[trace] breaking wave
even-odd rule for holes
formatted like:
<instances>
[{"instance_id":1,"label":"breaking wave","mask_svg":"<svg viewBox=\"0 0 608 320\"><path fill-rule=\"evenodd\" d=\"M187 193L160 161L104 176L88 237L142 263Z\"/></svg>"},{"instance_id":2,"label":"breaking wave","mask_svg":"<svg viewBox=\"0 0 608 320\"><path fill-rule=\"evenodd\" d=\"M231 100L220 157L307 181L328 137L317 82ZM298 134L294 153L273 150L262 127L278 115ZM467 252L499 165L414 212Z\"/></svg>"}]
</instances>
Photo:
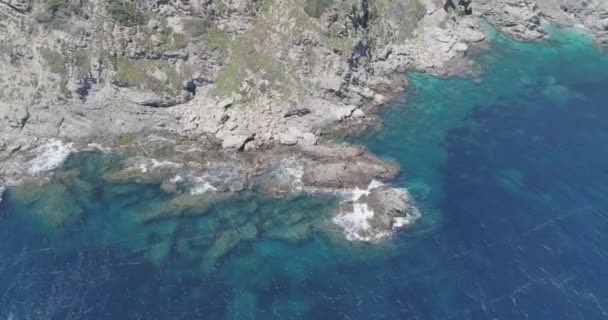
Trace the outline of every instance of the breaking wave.
<instances>
[{"instance_id":1,"label":"breaking wave","mask_svg":"<svg viewBox=\"0 0 608 320\"><path fill-rule=\"evenodd\" d=\"M28 162L28 166L31 173L35 174L47 171L49 171L58 167L65 161L70 154L76 151L72 143L65 143L60 140L52 139L45 144L38 147L34 150L36 157Z\"/></svg>"},{"instance_id":2,"label":"breaking wave","mask_svg":"<svg viewBox=\"0 0 608 320\"><path fill-rule=\"evenodd\" d=\"M351 197L342 203L352 203L352 211L341 213L333 217L332 222L343 229L343 232L347 240L351 241L372 242L377 242L390 236L398 229L412 225L421 215L410 194L406 189L401 188L395 189L399 191L404 200L407 204L403 210L404 215L395 217L390 217L392 226L388 229L376 228L372 225L372 220L377 213L366 203L359 201L362 196L369 195L371 191L386 186L379 181L372 181L366 190L359 189L351 190Z\"/></svg>"},{"instance_id":3,"label":"breaking wave","mask_svg":"<svg viewBox=\"0 0 608 320\"><path fill-rule=\"evenodd\" d=\"M1 203L3 199L3 195L6 190L6 187L2 185L0 185L0 203Z\"/></svg>"},{"instance_id":4,"label":"breaking wave","mask_svg":"<svg viewBox=\"0 0 608 320\"><path fill-rule=\"evenodd\" d=\"M174 162L165 160L161 161L155 159L139 158L135 158L132 165L140 169L142 173L146 173L151 170L159 168L180 168L184 165Z\"/></svg>"},{"instance_id":5,"label":"breaking wave","mask_svg":"<svg viewBox=\"0 0 608 320\"><path fill-rule=\"evenodd\" d=\"M193 183L190 189L190 194L195 195L199 195L204 194L208 192L214 192L218 189L208 182L205 178L201 177L194 177L193 179L192 177Z\"/></svg>"},{"instance_id":6,"label":"breaking wave","mask_svg":"<svg viewBox=\"0 0 608 320\"><path fill-rule=\"evenodd\" d=\"M391 234L386 231L374 231L370 223L371 219L374 217L375 213L366 203L354 203L352 212L335 216L332 220L335 224L341 227L347 240L352 241L356 241L373 242L389 236Z\"/></svg>"}]
</instances>

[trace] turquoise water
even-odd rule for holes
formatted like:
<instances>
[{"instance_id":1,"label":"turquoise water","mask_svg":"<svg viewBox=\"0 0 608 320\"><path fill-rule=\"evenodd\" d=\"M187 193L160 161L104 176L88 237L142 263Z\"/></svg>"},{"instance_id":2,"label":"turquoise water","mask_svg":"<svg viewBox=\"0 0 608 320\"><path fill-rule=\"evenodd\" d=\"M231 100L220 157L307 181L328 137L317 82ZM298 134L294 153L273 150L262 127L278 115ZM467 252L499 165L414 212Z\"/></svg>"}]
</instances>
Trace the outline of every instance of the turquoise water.
<instances>
[{"instance_id":1,"label":"turquoise water","mask_svg":"<svg viewBox=\"0 0 608 320\"><path fill-rule=\"evenodd\" d=\"M517 43L494 34L493 49L476 57L483 72L477 79L438 79L422 74L408 74L412 86L404 93L405 100L383 109L384 129L348 139L366 145L376 154L399 161L404 172L394 183L411 189L424 216L413 226L380 245L349 243L331 222L331 212L337 198L299 195L283 199L266 197L254 191L214 202L204 196L170 195L157 184L143 181L113 181L107 177L124 166L119 156L90 152L72 156L47 185L8 188L0 205L0 318L63 319L549 319L602 319L608 317L608 237L605 231L608 227L608 149L608 54L593 47L588 39L571 30L553 30L553 40L540 44Z\"/></svg>"}]
</instances>

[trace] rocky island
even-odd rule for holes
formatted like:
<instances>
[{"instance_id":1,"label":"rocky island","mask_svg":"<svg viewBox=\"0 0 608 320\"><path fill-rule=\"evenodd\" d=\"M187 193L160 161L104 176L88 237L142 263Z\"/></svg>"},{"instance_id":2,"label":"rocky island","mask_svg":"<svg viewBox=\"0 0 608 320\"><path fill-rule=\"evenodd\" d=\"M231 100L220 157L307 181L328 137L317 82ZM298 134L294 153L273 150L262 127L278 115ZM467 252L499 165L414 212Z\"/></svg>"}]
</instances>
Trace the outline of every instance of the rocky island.
<instances>
[{"instance_id":1,"label":"rocky island","mask_svg":"<svg viewBox=\"0 0 608 320\"><path fill-rule=\"evenodd\" d=\"M6 186L45 182L70 154L87 150L121 153L130 165L103 177L109 182L140 179L159 184L169 195L187 187L190 198L179 195L168 210L202 203L191 198L206 193L205 203L222 200L228 194L256 188L274 196L297 192L318 192L344 195L332 221L344 228L348 239L375 242L389 235L395 229L412 223L419 215L407 190L390 187L389 183L401 170L391 161L374 156L365 148L335 141L335 133L355 132L380 122L374 111L407 86L403 73L414 70L440 76L477 74L470 55L491 45L485 31L491 27L521 41L544 40L546 23L581 27L593 36L598 45L608 44L608 1L506 0L475 0L465 8L457 4L447 5L443 0L213 0L135 1L117 0L0 0L0 201ZM152 219L168 212L157 211Z\"/></svg>"}]
</instances>

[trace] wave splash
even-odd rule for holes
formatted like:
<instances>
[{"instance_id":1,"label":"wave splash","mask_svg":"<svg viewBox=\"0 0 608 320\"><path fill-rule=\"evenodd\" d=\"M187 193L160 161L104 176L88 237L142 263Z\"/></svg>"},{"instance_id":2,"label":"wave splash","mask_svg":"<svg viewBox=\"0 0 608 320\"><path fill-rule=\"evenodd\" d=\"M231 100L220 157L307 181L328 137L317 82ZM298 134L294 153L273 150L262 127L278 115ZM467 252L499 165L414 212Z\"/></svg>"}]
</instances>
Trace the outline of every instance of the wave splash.
<instances>
[{"instance_id":1,"label":"wave splash","mask_svg":"<svg viewBox=\"0 0 608 320\"><path fill-rule=\"evenodd\" d=\"M3 199L3 195L6 190L6 187L2 185L0 185L0 203L1 203Z\"/></svg>"},{"instance_id":2,"label":"wave splash","mask_svg":"<svg viewBox=\"0 0 608 320\"><path fill-rule=\"evenodd\" d=\"M330 194L343 199L331 221L343 230L344 235L348 241L371 242L378 242L391 236L397 230L412 225L421 215L416 206L413 198L407 189L392 187L373 179L365 189L355 188L324 188L304 185L302 178L305 164L294 158L281 160L271 173L276 183L280 184L291 192L313 194Z\"/></svg>"},{"instance_id":3,"label":"wave splash","mask_svg":"<svg viewBox=\"0 0 608 320\"><path fill-rule=\"evenodd\" d=\"M63 141L56 139L50 139L47 143L37 147L34 151L36 157L28 162L29 170L32 174L35 174L55 169L61 165L67 158L71 154L76 151L72 143L64 143Z\"/></svg>"},{"instance_id":4,"label":"wave splash","mask_svg":"<svg viewBox=\"0 0 608 320\"><path fill-rule=\"evenodd\" d=\"M339 207L338 212L331 221L342 228L346 238L350 241L370 242L375 243L391 236L396 230L413 224L421 215L414 203L413 198L407 190L402 188L390 188L377 181L372 181L367 189L363 190L357 189L352 192L351 198L342 202Z\"/></svg>"}]
</instances>

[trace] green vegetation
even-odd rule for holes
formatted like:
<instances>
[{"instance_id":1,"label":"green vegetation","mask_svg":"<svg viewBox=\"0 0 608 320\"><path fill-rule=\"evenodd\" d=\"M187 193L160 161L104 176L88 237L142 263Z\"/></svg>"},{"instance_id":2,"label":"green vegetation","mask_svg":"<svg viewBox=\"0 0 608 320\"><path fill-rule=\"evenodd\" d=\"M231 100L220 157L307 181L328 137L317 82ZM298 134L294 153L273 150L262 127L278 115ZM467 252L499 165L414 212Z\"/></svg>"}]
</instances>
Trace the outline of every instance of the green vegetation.
<instances>
[{"instance_id":1,"label":"green vegetation","mask_svg":"<svg viewBox=\"0 0 608 320\"><path fill-rule=\"evenodd\" d=\"M424 4L419 0L379 0L370 3L370 19L374 21L376 26L371 36L377 41L393 41L397 43L403 43L412 36L414 31L418 26L419 21L424 17L426 10ZM398 22L398 24L390 23L392 22Z\"/></svg>"},{"instance_id":2,"label":"green vegetation","mask_svg":"<svg viewBox=\"0 0 608 320\"><path fill-rule=\"evenodd\" d=\"M208 44L217 43L218 50L226 51L225 55L224 67L215 79L215 87L210 93L217 97L225 97L236 93L241 96L237 103L244 107L254 102L261 96L271 96L286 103L292 99L296 88L300 86L297 72L300 68L297 61L293 60L282 48L289 48L297 39L301 39L306 32L321 33L321 25L304 11L305 0L297 0L296 3L290 2L277 2L267 11L260 11L254 26L245 33L230 41L221 41L229 36L220 30L206 33ZM308 51L308 55L315 55L315 51ZM283 19L278 17L285 17L289 19ZM219 39L214 41L210 39Z\"/></svg>"},{"instance_id":3,"label":"green vegetation","mask_svg":"<svg viewBox=\"0 0 608 320\"><path fill-rule=\"evenodd\" d=\"M70 0L48 0L45 4L42 12L37 17L38 22L43 23L52 23L59 22L63 18L69 16L72 6Z\"/></svg>"},{"instance_id":4,"label":"green vegetation","mask_svg":"<svg viewBox=\"0 0 608 320\"><path fill-rule=\"evenodd\" d=\"M158 22L157 28L153 29L146 27L140 29L141 32L139 36L138 42L144 46L151 50L166 51L176 50L185 48L188 43L185 36L181 33L177 33L169 26L165 17L159 16L149 18ZM152 40L153 36L157 38L156 40Z\"/></svg>"},{"instance_id":5,"label":"green vegetation","mask_svg":"<svg viewBox=\"0 0 608 320\"><path fill-rule=\"evenodd\" d=\"M92 54L91 50L87 49L81 49L73 52L72 55L72 61L76 68L77 76L80 78L85 77L89 73L91 64L91 58Z\"/></svg>"},{"instance_id":6,"label":"green vegetation","mask_svg":"<svg viewBox=\"0 0 608 320\"><path fill-rule=\"evenodd\" d=\"M145 18L143 13L139 9L133 1L121 0L106 0L106 10L111 17L117 22L122 25L128 27L132 27L140 25L144 23Z\"/></svg>"},{"instance_id":7,"label":"green vegetation","mask_svg":"<svg viewBox=\"0 0 608 320\"><path fill-rule=\"evenodd\" d=\"M230 39L228 33L212 25L208 22L203 20L196 20L192 19L184 24L184 31L195 41L199 41L206 44L207 48L214 51L222 52L226 52L228 43Z\"/></svg>"},{"instance_id":8,"label":"green vegetation","mask_svg":"<svg viewBox=\"0 0 608 320\"><path fill-rule=\"evenodd\" d=\"M67 79L62 78L59 83L59 86L60 92L63 96L67 98L71 98L72 97L71 92L67 87L68 82Z\"/></svg>"},{"instance_id":9,"label":"green vegetation","mask_svg":"<svg viewBox=\"0 0 608 320\"><path fill-rule=\"evenodd\" d=\"M68 75L68 64L73 65L77 77L81 78L87 75L90 70L91 59L92 53L90 49L80 49L72 52L69 58L61 52L55 51L47 47L40 47L38 50L43 59L45 60L46 64L51 72L60 75Z\"/></svg>"},{"instance_id":10,"label":"green vegetation","mask_svg":"<svg viewBox=\"0 0 608 320\"><path fill-rule=\"evenodd\" d=\"M66 64L66 60L62 53L54 51L51 49L46 47L42 47L38 49L40 54L45 61L50 71L56 74L63 75L67 73Z\"/></svg>"},{"instance_id":11,"label":"green vegetation","mask_svg":"<svg viewBox=\"0 0 608 320\"><path fill-rule=\"evenodd\" d=\"M137 137L133 134L124 134L119 137L119 141L121 145L128 145L132 143L135 139Z\"/></svg>"},{"instance_id":12,"label":"green vegetation","mask_svg":"<svg viewBox=\"0 0 608 320\"><path fill-rule=\"evenodd\" d=\"M124 56L121 56L115 59L115 65L117 69L117 74L116 79L120 82L126 85L148 89L158 93L179 94L183 87L183 82L192 78L193 70L189 65L185 65L181 69L167 61L163 60L142 60L130 59Z\"/></svg>"},{"instance_id":13,"label":"green vegetation","mask_svg":"<svg viewBox=\"0 0 608 320\"><path fill-rule=\"evenodd\" d=\"M179 33L173 33L173 35L171 43L171 47L172 47L176 49L185 48L187 45L188 44L186 39L184 35Z\"/></svg>"},{"instance_id":14,"label":"green vegetation","mask_svg":"<svg viewBox=\"0 0 608 320\"><path fill-rule=\"evenodd\" d=\"M207 45L209 49L221 52L225 52L230 39L228 33L220 29L215 27L208 29L208 32L204 34L201 38Z\"/></svg>"},{"instance_id":15,"label":"green vegetation","mask_svg":"<svg viewBox=\"0 0 608 320\"><path fill-rule=\"evenodd\" d=\"M329 47L333 49L336 53L340 54L340 55L344 60L348 59L351 55L353 50L354 44L353 39L351 38L330 38L329 40L328 38Z\"/></svg>"},{"instance_id":16,"label":"green vegetation","mask_svg":"<svg viewBox=\"0 0 608 320\"><path fill-rule=\"evenodd\" d=\"M184 31L193 38L196 38L204 35L211 26L212 24L209 22L205 20L199 19L187 19L189 20L184 20Z\"/></svg>"},{"instance_id":17,"label":"green vegetation","mask_svg":"<svg viewBox=\"0 0 608 320\"><path fill-rule=\"evenodd\" d=\"M439 27L439 28L443 29L447 29L447 23L449 18L447 15L445 18L440 21L438 25Z\"/></svg>"},{"instance_id":18,"label":"green vegetation","mask_svg":"<svg viewBox=\"0 0 608 320\"><path fill-rule=\"evenodd\" d=\"M230 49L230 58L224 69L216 78L216 87L212 92L213 95L220 97L229 95L232 93L240 93L243 97L241 103L252 102L253 100L249 93L239 92L242 85L250 72L258 75L263 79L269 81L269 87L282 90L278 93L286 97L289 89L289 84L291 71L286 63L277 63L273 53L270 49L256 43L263 36L255 36L250 34L246 34L234 41ZM255 84L250 83L249 88ZM269 88L264 87L265 91Z\"/></svg>"},{"instance_id":19,"label":"green vegetation","mask_svg":"<svg viewBox=\"0 0 608 320\"><path fill-rule=\"evenodd\" d=\"M333 2L333 0L305 0L305 2L304 11L311 17L317 18L321 17L324 12L330 7L332 6Z\"/></svg>"}]
</instances>

